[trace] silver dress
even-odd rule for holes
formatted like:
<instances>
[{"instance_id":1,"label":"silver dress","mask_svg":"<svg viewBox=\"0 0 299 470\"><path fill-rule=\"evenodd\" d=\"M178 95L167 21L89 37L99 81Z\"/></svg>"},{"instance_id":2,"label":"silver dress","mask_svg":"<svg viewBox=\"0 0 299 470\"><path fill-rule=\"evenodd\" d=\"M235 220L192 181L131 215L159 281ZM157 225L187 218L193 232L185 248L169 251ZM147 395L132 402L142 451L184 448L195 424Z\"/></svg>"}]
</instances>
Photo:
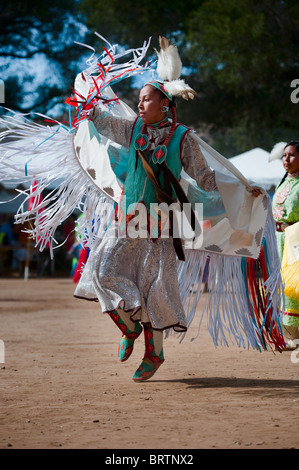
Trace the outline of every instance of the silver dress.
<instances>
[{"instance_id":1,"label":"silver dress","mask_svg":"<svg viewBox=\"0 0 299 470\"><path fill-rule=\"evenodd\" d=\"M118 238L116 224L112 224L103 237L92 249L74 294L78 298L99 301L102 312L108 312L120 307L129 312L132 320L151 324L154 329L161 330L172 328L177 332L186 331L185 312L180 298L177 273L177 259L171 238L160 238L156 240L140 238ZM186 135L181 146L181 159L184 169L204 191L212 191L216 189L214 172L209 168L190 130ZM127 148L132 132L134 122L106 115L99 110L95 110L92 117L95 126L100 134ZM160 128L148 128L149 140L155 142L155 146L164 139L169 131L169 126Z\"/></svg>"}]
</instances>

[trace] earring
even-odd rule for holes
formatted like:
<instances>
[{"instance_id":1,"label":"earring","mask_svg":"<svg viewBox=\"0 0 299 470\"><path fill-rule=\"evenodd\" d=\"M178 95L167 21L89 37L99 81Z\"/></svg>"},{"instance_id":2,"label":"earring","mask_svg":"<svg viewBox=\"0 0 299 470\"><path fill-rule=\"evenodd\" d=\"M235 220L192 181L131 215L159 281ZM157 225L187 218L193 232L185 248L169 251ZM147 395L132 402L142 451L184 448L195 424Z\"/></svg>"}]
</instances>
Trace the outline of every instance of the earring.
<instances>
[{"instance_id":1,"label":"earring","mask_svg":"<svg viewBox=\"0 0 299 470\"><path fill-rule=\"evenodd\" d=\"M167 106L162 106L161 109L162 112L165 113L168 111L169 111L169 107Z\"/></svg>"}]
</instances>

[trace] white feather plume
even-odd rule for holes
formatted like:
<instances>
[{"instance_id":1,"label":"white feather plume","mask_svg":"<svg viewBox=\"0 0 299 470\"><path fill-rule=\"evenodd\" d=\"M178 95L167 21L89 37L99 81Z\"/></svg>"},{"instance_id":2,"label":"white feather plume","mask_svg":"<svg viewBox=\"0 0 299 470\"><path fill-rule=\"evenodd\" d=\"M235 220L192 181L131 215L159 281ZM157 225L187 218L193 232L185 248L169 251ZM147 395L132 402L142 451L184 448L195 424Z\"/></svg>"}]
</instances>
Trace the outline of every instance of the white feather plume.
<instances>
[{"instance_id":1,"label":"white feather plume","mask_svg":"<svg viewBox=\"0 0 299 470\"><path fill-rule=\"evenodd\" d=\"M179 96L187 100L189 99L193 99L197 93L191 88L180 78L182 70L182 64L177 47L170 42L170 40L162 36L159 36L160 52L156 51L158 57L157 68L157 76L164 81L163 85L167 92L172 96Z\"/></svg>"},{"instance_id":2,"label":"white feather plume","mask_svg":"<svg viewBox=\"0 0 299 470\"><path fill-rule=\"evenodd\" d=\"M160 48L160 52L156 51L158 58L157 69L157 73L159 77L163 80L170 81L178 79L180 77L182 69L182 63L176 46L170 43L170 41L164 37L159 37Z\"/></svg>"},{"instance_id":3,"label":"white feather plume","mask_svg":"<svg viewBox=\"0 0 299 470\"><path fill-rule=\"evenodd\" d=\"M197 93L191 88L187 85L183 79L178 79L180 80L174 80L170 82L166 82L164 83L164 87L168 93L169 93L173 96L180 96L185 99L187 100L189 99L193 99L196 95Z\"/></svg>"},{"instance_id":4,"label":"white feather plume","mask_svg":"<svg viewBox=\"0 0 299 470\"><path fill-rule=\"evenodd\" d=\"M271 152L270 153L268 160L270 162L277 159L282 159L284 149L287 143L285 142L280 142L276 144L275 144Z\"/></svg>"}]
</instances>

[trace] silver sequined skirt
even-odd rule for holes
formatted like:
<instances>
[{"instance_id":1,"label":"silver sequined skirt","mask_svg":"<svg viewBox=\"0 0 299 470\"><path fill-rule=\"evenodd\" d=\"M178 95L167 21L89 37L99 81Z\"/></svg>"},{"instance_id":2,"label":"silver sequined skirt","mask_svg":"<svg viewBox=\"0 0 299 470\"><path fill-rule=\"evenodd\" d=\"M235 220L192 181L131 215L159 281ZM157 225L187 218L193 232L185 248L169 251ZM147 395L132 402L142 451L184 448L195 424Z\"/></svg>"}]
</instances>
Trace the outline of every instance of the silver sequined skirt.
<instances>
[{"instance_id":1,"label":"silver sequined skirt","mask_svg":"<svg viewBox=\"0 0 299 470\"><path fill-rule=\"evenodd\" d=\"M120 307L127 311L131 311L131 320L151 323L154 329L163 330L171 327L177 332L186 331L186 323L184 311L179 293L176 256L171 238L154 241L150 239L132 238L119 238L112 236L110 230L102 240L92 249L80 280L74 293L75 297L99 301L102 312L108 312Z\"/></svg>"}]
</instances>

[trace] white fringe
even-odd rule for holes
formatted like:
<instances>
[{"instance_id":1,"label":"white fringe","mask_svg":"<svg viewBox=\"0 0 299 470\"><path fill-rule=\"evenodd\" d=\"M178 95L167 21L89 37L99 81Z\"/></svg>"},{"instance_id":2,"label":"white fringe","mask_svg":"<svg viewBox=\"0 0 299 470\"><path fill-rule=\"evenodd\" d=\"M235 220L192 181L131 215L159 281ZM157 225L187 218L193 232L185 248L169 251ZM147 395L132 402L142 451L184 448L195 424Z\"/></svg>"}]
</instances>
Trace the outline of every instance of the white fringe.
<instances>
[{"instance_id":1,"label":"white fringe","mask_svg":"<svg viewBox=\"0 0 299 470\"><path fill-rule=\"evenodd\" d=\"M55 238L55 230L77 209L84 214L80 222L77 230L89 247L93 243L95 230L95 214L104 213L111 214L114 204L95 188L91 181L82 171L73 153L72 132L63 125L49 127L27 120L24 115L14 115L1 118L1 124L6 126L6 130L1 135L2 142L8 136L16 140L1 143L0 173L2 181L25 185L29 188L17 191L25 197L15 216L15 222L28 225L26 231L35 241L41 252L48 245L52 258L54 248L59 246ZM28 211L28 203L30 198L34 198L33 208ZM37 187L33 186L34 179L38 182ZM44 198L43 196L48 189L48 193Z\"/></svg>"},{"instance_id":2,"label":"white fringe","mask_svg":"<svg viewBox=\"0 0 299 470\"><path fill-rule=\"evenodd\" d=\"M195 318L197 308L203 293L203 281L204 269L209 259L208 280L208 294L200 316L197 335L191 341L198 338L204 317L207 316L207 326L215 346L229 346L230 342L240 347L260 350L267 349L269 345L265 345L260 331L255 322L251 317L248 295L242 269L242 257L214 254L199 250L185 250L186 262L178 261L178 276L181 299L184 306L188 329ZM283 283L280 271L280 262L277 248L273 218L268 216L264 234L266 255L268 266L269 278L264 282L262 287L269 300L266 312L267 316L271 315L271 325L275 322L280 325L280 313L283 290ZM180 337L180 343L184 338L186 333L175 334ZM173 332L167 331L166 337ZM272 208L269 206L269 216Z\"/></svg>"},{"instance_id":3,"label":"white fringe","mask_svg":"<svg viewBox=\"0 0 299 470\"><path fill-rule=\"evenodd\" d=\"M111 219L115 203L103 195L95 186L79 165L73 150L73 132L77 129L70 124L66 126L54 120L55 125L50 126L29 120L26 114L18 114L3 107L9 114L0 117L0 181L12 183L16 186L21 184L28 188L18 192L25 197L15 216L16 223L28 224L27 231L42 251L48 245L52 258L54 248L59 246L55 238L55 230L77 209L84 215L79 218L77 231L83 242L90 248L98 237L102 237ZM101 36L95 33L106 42L108 52L104 51L99 57L96 56L94 48L85 44L80 44L93 52L87 63L88 67L75 83L81 84L83 96L89 101L100 92L109 93L113 84L124 79L151 69L150 62L141 65L150 43L145 41L141 48L117 51L117 45L112 45ZM35 117L45 120L53 121L53 119L38 113L34 113ZM132 56L126 62L116 63L128 55ZM28 204L30 198L34 199L33 207L29 210ZM108 106L109 111L113 112L113 103ZM104 72L99 67L99 63L106 68ZM42 200L43 194L47 189L48 193ZM37 185L33 185L33 180L37 180ZM120 105L114 112L119 112ZM81 105L78 109L80 115Z\"/></svg>"}]
</instances>

